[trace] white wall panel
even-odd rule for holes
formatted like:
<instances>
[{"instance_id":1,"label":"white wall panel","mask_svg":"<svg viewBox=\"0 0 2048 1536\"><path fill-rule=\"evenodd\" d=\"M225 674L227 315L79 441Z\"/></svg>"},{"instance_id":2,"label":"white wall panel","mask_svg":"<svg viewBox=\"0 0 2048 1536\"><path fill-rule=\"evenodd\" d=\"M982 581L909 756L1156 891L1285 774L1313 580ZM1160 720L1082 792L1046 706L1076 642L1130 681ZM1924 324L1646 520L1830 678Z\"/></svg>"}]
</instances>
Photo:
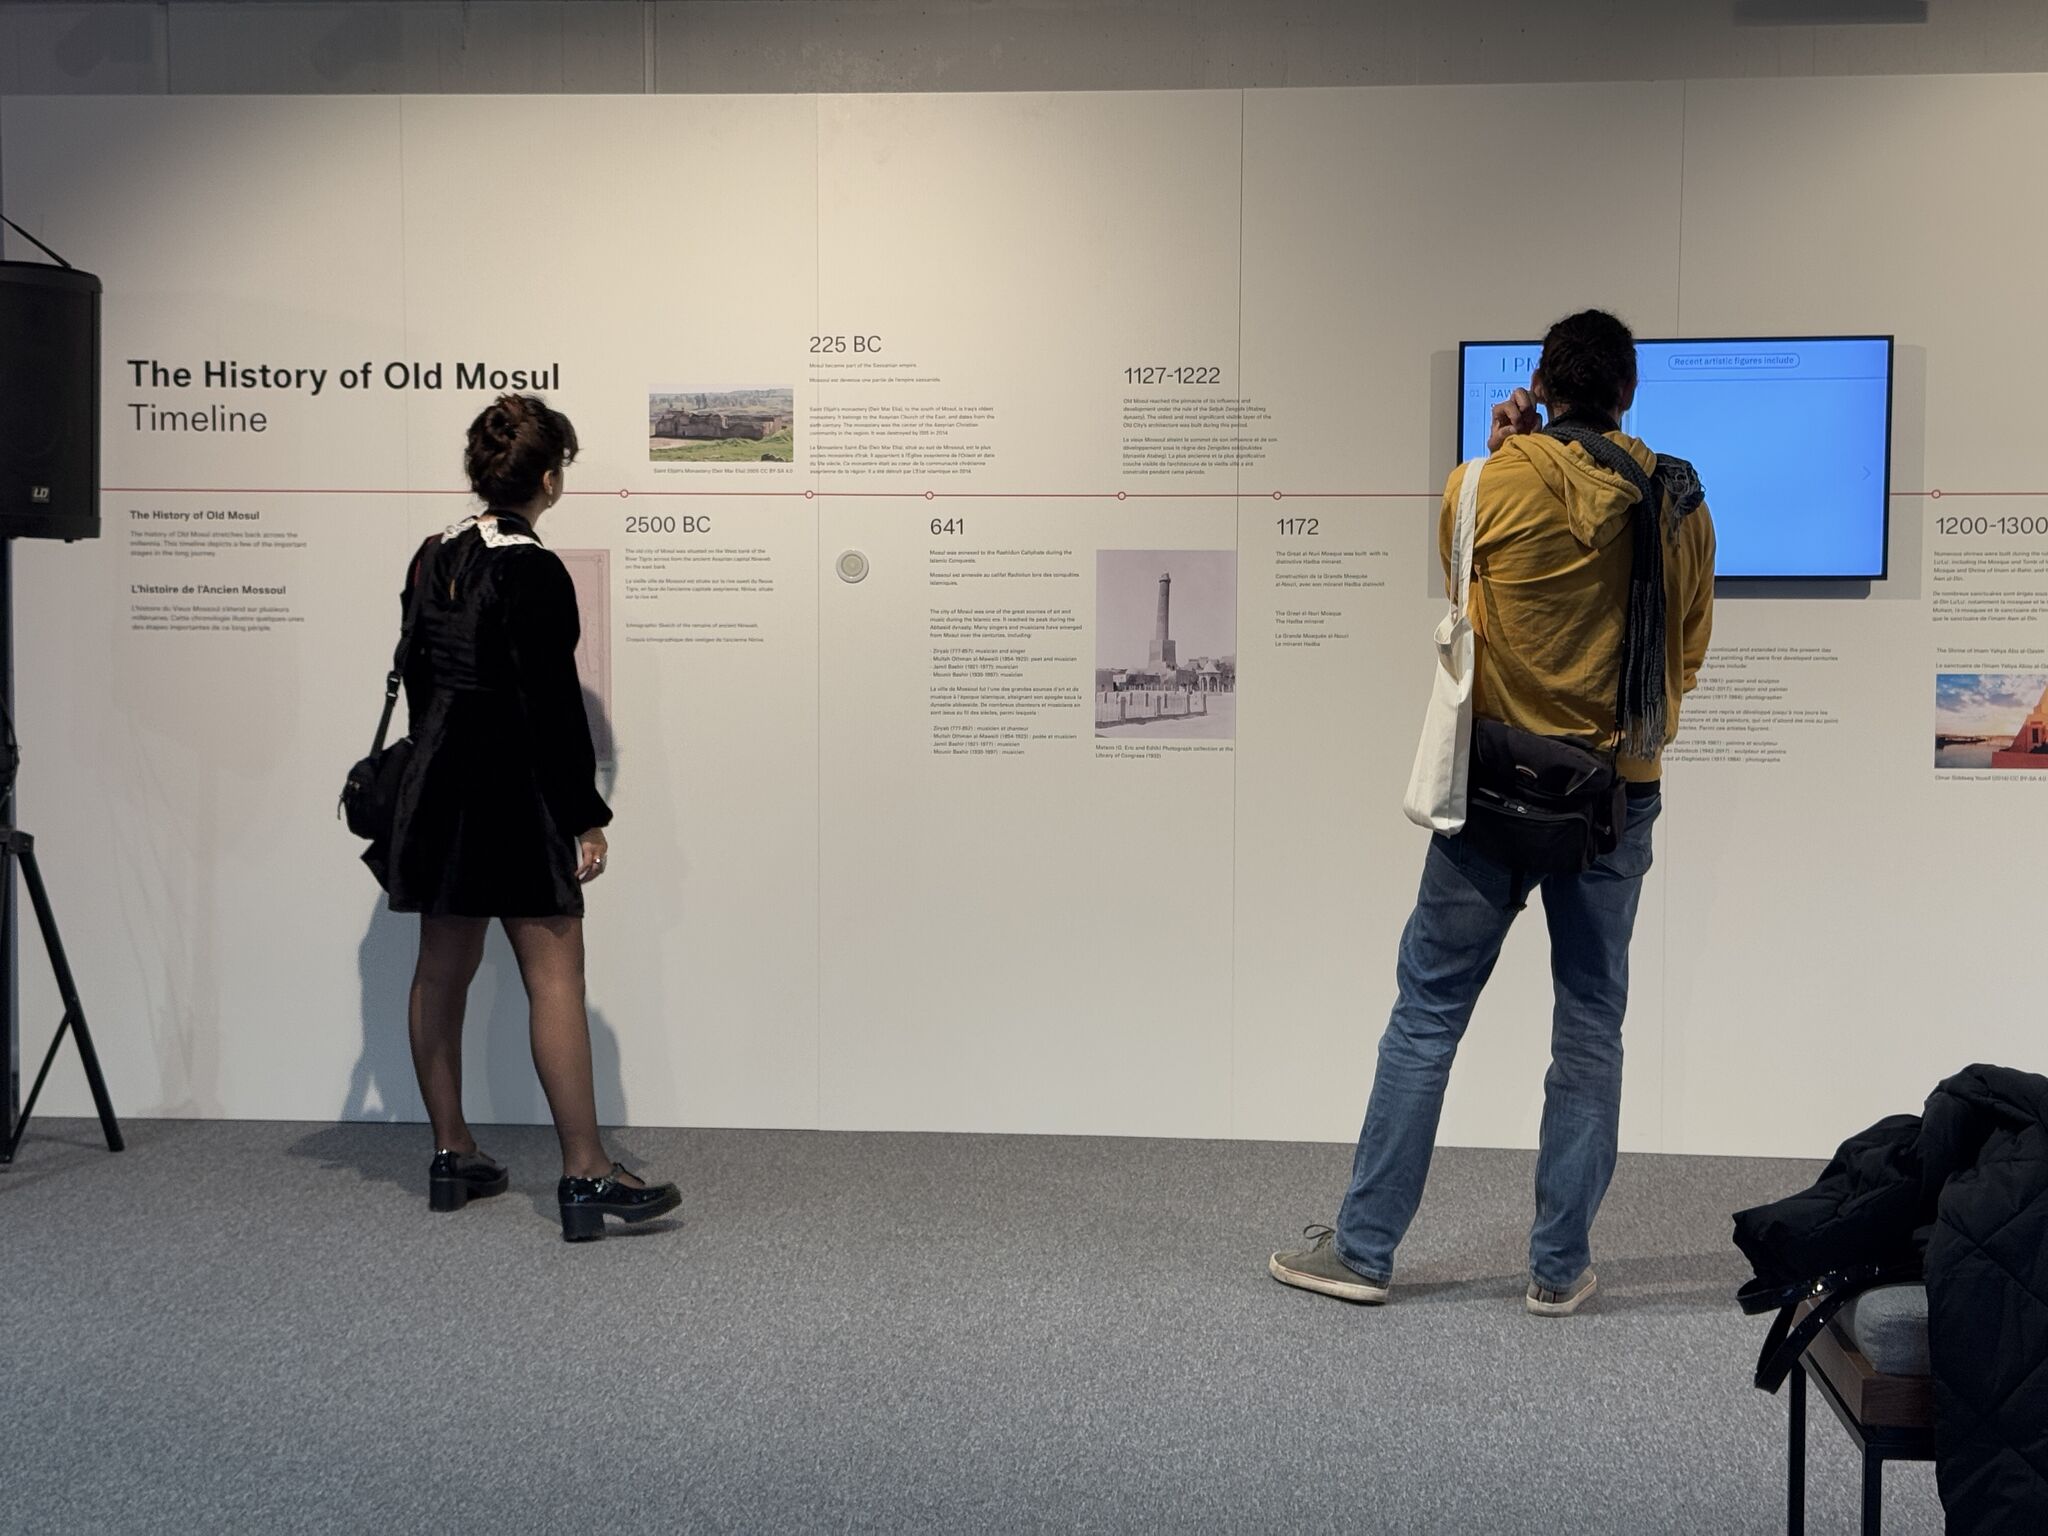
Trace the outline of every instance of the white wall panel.
<instances>
[{"instance_id":1,"label":"white wall panel","mask_svg":"<svg viewBox=\"0 0 2048 1536\"><path fill-rule=\"evenodd\" d=\"M357 947L372 903L332 823L325 781L367 742L392 633L396 552L406 536L387 505L344 496L294 494L260 524L283 548L140 555L135 542L166 527L147 515L251 506L246 498L159 488L399 486L405 482L403 401L379 394L265 395L137 388L128 361L153 358L199 371L209 359L296 365L402 350L401 171L397 105L364 101L55 99L4 104L8 188L38 210L35 228L104 283L102 476L104 539L17 547L19 721L24 745L20 816L35 835L117 1101L131 1113L329 1117L340 1110L362 1039ZM137 585L287 584L299 619L262 635L136 629ZM260 436L136 431L131 404L265 409L274 420ZM23 929L25 1055L59 1012L32 929Z\"/></svg>"},{"instance_id":2,"label":"white wall panel","mask_svg":"<svg viewBox=\"0 0 2048 1536\"><path fill-rule=\"evenodd\" d=\"M821 623L826 1124L866 1127L1228 1131L1233 756L1226 741L1155 764L1100 758L1087 697L1095 656L1096 550L1233 548L1233 470L1133 484L1120 471L1125 369L1162 361L1233 359L1237 342L1239 99L1229 94L839 98L820 105L820 332L871 332L930 385L821 384L819 402L947 401L989 406L994 461L973 477L819 474L819 490L912 492L913 500L831 498L820 503L824 551L866 550L875 573L857 586L827 581ZM1073 661L1025 668L1015 685L1065 686L1071 699L1039 716L1019 756L940 755L931 722L934 609L1069 611L1078 631L1023 619L1024 649ZM961 587L931 584L933 548L979 561ZM1216 493L1186 501L1110 500L1123 487ZM933 538L932 516L965 518L965 534Z\"/></svg>"},{"instance_id":3,"label":"white wall panel","mask_svg":"<svg viewBox=\"0 0 2048 1536\"><path fill-rule=\"evenodd\" d=\"M1897 490L2033 490L2032 497L1894 497L1891 577L1861 602L1783 599L1722 605L1721 645L1826 646L1838 656L1808 701L1841 717L1777 767L1761 772L1704 764L1682 769L1695 814L1673 822L1680 876L1671 882L1670 1027L1685 1068L1672 1113L1679 1142L1809 1152L1813 1143L1784 1111L1788 1093L1823 1092L1841 1123L1914 1105L1934 1080L1976 1059L2042 1067L2040 1019L2014 1003L2003 973L2037 941L2043 905L2011 872L2038 867L2048 852L2048 775L1936 777L1929 768L1937 670L2048 671L2048 630L2039 622L1953 622L1940 617L1940 561L1971 549L2037 558L2041 537L1943 538L1933 519L1958 512L2048 520L2048 483L2033 449L2038 411L2025 382L2048 344L2048 320L2030 299L2048 214L2012 158L2048 117L2048 79L2026 76L1692 85L1688 87L1682 321L1687 333L1891 331L1924 360L1924 377L1902 377L1893 429L1921 458L1893 457ZM2040 578L2019 573L1998 585L2028 589Z\"/></svg>"}]
</instances>

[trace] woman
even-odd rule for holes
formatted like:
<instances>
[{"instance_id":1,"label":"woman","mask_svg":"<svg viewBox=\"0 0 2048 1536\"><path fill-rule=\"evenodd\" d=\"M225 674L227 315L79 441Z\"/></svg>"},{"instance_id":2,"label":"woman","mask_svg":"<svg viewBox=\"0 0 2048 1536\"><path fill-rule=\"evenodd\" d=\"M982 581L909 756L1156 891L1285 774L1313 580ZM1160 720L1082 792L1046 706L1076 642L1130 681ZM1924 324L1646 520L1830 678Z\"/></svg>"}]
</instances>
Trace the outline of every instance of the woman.
<instances>
[{"instance_id":1,"label":"woman","mask_svg":"<svg viewBox=\"0 0 2048 1536\"><path fill-rule=\"evenodd\" d=\"M479 1151L462 1112L461 1047L466 994L480 961L490 918L499 919L514 951L529 1001L532 1053L560 1139L564 1171L557 1191L565 1240L599 1239L606 1214L635 1222L671 1211L681 1202L674 1184L648 1185L609 1158L598 1131L584 990L583 886L605 871L610 810L595 788L595 756L574 659L580 628L575 591L562 561L539 544L534 527L562 496L564 471L579 447L570 422L535 396L503 395L470 426L464 468L485 511L426 541L409 569L405 601L415 627L404 673L414 754L403 775L392 837L364 854L398 911L420 914L420 950L409 1003L410 1047L438 1149L429 1170L430 1208L447 1212L508 1187L506 1169Z\"/></svg>"}]
</instances>

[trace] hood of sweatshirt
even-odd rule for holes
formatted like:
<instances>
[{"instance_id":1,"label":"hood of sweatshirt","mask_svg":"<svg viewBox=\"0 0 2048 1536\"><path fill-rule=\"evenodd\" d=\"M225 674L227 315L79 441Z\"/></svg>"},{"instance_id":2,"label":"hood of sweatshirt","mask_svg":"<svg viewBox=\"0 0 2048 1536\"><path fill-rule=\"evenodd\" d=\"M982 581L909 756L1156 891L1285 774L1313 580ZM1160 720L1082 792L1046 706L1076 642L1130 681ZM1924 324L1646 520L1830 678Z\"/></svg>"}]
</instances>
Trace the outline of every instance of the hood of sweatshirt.
<instances>
[{"instance_id":1,"label":"hood of sweatshirt","mask_svg":"<svg viewBox=\"0 0 2048 1536\"><path fill-rule=\"evenodd\" d=\"M1629 514L1639 500L1637 488L1621 475L1596 465L1581 448L1542 434L1520 434L1505 441L1494 457L1505 459L1519 458L1527 463L1566 507L1569 527L1576 540L1589 549L1603 549L1629 526ZM1649 475L1657 469L1657 456L1645 444L1624 434L1610 434Z\"/></svg>"}]
</instances>

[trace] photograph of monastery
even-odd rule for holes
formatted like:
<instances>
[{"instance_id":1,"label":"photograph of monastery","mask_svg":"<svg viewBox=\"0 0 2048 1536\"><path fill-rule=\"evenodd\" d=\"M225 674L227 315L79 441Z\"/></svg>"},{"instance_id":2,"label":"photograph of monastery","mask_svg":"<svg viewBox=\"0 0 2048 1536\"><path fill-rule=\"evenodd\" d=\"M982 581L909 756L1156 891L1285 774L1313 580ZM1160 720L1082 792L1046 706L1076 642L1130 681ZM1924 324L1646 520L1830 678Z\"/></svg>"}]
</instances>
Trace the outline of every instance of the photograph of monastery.
<instances>
[{"instance_id":1,"label":"photograph of monastery","mask_svg":"<svg viewBox=\"0 0 2048 1536\"><path fill-rule=\"evenodd\" d=\"M2012 769L2048 772L2048 674L1941 673L1936 676L1935 766L1939 769Z\"/></svg>"},{"instance_id":2,"label":"photograph of monastery","mask_svg":"<svg viewBox=\"0 0 2048 1536\"><path fill-rule=\"evenodd\" d=\"M649 453L651 462L767 462L787 464L795 461L793 387L650 391L648 398Z\"/></svg>"},{"instance_id":3,"label":"photograph of monastery","mask_svg":"<svg viewBox=\"0 0 2048 1536\"><path fill-rule=\"evenodd\" d=\"M1098 552L1096 619L1095 731L1098 738L1165 740L1234 740L1236 691L1236 552L1232 550L1102 550Z\"/></svg>"}]
</instances>

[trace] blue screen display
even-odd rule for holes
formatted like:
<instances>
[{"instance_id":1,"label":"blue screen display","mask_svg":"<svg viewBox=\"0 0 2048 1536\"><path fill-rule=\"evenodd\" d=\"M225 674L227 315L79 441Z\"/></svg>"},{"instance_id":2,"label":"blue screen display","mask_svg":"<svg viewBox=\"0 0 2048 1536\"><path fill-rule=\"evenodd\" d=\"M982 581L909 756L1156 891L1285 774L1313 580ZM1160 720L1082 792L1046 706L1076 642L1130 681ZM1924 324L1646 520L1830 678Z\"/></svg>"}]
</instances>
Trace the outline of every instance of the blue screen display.
<instances>
[{"instance_id":1,"label":"blue screen display","mask_svg":"<svg viewBox=\"0 0 2048 1536\"><path fill-rule=\"evenodd\" d=\"M1692 461L1705 488L1717 535L1716 572L1721 577L1875 578L1885 574L1892 346L1891 338L1774 339L1638 341L1639 386L1622 428L1658 451ZM1541 351L1538 343L1465 343L1461 350L1460 459L1485 454L1491 408L1529 380Z\"/></svg>"}]
</instances>

